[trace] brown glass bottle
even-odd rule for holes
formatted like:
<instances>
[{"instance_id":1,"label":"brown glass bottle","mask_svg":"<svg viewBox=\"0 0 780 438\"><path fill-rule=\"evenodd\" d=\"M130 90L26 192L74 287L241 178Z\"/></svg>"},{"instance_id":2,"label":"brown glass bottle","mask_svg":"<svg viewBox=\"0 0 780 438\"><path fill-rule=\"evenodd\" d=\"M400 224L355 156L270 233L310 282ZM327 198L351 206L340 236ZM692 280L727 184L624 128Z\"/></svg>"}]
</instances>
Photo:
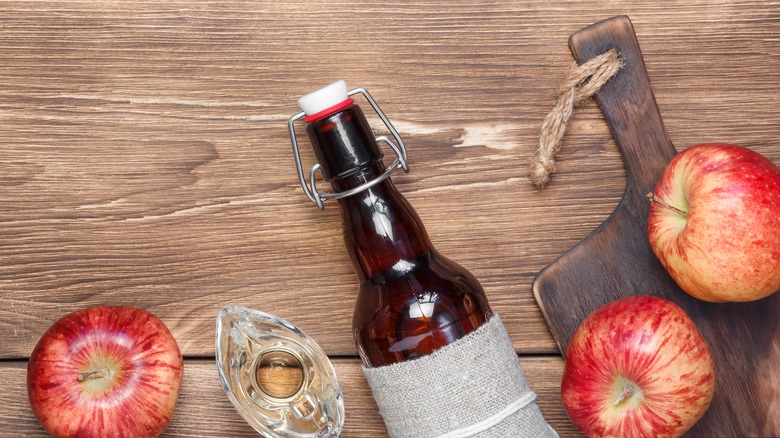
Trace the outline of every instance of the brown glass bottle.
<instances>
[{"instance_id":1,"label":"brown glass bottle","mask_svg":"<svg viewBox=\"0 0 780 438\"><path fill-rule=\"evenodd\" d=\"M485 294L478 282L468 271L440 254L435 250L418 216L407 200L398 191L388 177L372 187L339 200L343 222L345 243L360 282L360 289L354 314L354 334L359 354L367 367L375 367L409 360L426 355L461 338L488 320L491 313ZM355 104L311 123L306 130L325 174L336 192L344 192L376 179L386 171L382 152L360 108Z\"/></svg>"}]
</instances>

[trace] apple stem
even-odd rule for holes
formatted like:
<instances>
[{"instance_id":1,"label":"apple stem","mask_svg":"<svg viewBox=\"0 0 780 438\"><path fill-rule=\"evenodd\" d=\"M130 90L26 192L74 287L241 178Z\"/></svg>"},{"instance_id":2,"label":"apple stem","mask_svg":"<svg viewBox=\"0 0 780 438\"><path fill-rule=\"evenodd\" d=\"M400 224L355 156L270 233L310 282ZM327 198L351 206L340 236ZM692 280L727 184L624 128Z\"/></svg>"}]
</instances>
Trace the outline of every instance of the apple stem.
<instances>
[{"instance_id":1,"label":"apple stem","mask_svg":"<svg viewBox=\"0 0 780 438\"><path fill-rule=\"evenodd\" d=\"M623 403L627 400L631 398L635 393L636 389L633 385L625 385L622 389L621 393L617 399L613 402L613 406L617 406Z\"/></svg>"},{"instance_id":2,"label":"apple stem","mask_svg":"<svg viewBox=\"0 0 780 438\"><path fill-rule=\"evenodd\" d=\"M94 370L85 372L78 373L78 381L83 382L84 380L102 378L108 377L110 373L108 369L104 367L98 370Z\"/></svg>"},{"instance_id":3,"label":"apple stem","mask_svg":"<svg viewBox=\"0 0 780 438\"><path fill-rule=\"evenodd\" d=\"M663 207L668 209L684 217L687 217L687 212L684 211L667 203L656 196L652 191L645 196L652 202L657 203Z\"/></svg>"}]
</instances>

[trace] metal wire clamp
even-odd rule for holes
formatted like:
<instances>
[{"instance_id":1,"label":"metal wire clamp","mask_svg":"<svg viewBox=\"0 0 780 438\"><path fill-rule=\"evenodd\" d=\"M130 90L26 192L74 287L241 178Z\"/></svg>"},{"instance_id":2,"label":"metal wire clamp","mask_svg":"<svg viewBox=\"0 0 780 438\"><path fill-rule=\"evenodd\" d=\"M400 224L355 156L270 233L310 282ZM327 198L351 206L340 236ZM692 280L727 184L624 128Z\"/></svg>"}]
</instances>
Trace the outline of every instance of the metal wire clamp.
<instances>
[{"instance_id":1,"label":"metal wire clamp","mask_svg":"<svg viewBox=\"0 0 780 438\"><path fill-rule=\"evenodd\" d=\"M376 178L351 189L340 192L318 192L316 184L316 172L321 169L321 164L317 163L309 170L309 184L307 184L300 155L294 124L306 116L304 112L297 113L288 120L288 127L300 185L309 199L316 204L320 210L324 210L324 202L330 199L339 199L359 193L376 185L390 176L396 169L400 168L407 173L409 169L407 159L406 149L402 139L396 130L367 91L362 88L357 88L348 92L348 97L357 94L362 94L389 130L398 144L394 143L388 136L376 136L377 143L384 142L396 153L397 159L380 175Z\"/></svg>"}]
</instances>

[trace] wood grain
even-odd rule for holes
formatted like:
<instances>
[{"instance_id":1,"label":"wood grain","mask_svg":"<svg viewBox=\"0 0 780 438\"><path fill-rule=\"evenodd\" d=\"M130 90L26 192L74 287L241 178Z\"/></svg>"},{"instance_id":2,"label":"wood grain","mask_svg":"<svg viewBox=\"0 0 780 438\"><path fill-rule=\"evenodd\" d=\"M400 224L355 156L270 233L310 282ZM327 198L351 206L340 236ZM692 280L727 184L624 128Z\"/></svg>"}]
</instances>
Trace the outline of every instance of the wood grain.
<instances>
[{"instance_id":1,"label":"wood grain","mask_svg":"<svg viewBox=\"0 0 780 438\"><path fill-rule=\"evenodd\" d=\"M0 359L25 360L44 330L65 313L91 305L126 304L150 309L170 327L187 358L214 356L215 315L224 304L234 303L276 314L301 326L332 356L355 357L350 320L356 292L355 278L343 247L338 210L329 204L323 214L307 201L298 185L285 125L299 95L338 78L368 89L401 133L409 150L411 173L393 178L420 214L438 250L471 270L484 286L494 310L501 315L520 355L559 354L530 289L536 273L593 231L616 207L626 186L624 166L599 109L594 104L579 111L566 137L551 186L538 192L524 179L542 121L552 106L559 82L572 59L566 43L569 34L617 13L632 16L669 135L678 149L710 140L745 144L780 163L780 76L780 3L773 1L612 1L442 0L387 3L357 1L187 1L42 1L0 3L0 274ZM210 400L182 398L210 419ZM371 406L354 406L352 418L377 415ZM374 436L370 421L364 430L355 422L352 436ZM558 402L558 395L550 391L540 403ZM314 164L311 151L304 151L304 162Z\"/></svg>"},{"instance_id":2,"label":"wood grain","mask_svg":"<svg viewBox=\"0 0 780 438\"><path fill-rule=\"evenodd\" d=\"M182 436L193 437L243 437L256 435L251 427L240 417L222 391L213 360L196 359L186 361L182 392L172 421L163 436L168 437ZM374 437L379 438L388 436L363 376L358 359L334 359L334 366L342 384L344 394L346 418L343 434L344 438ZM0 437L43 437L47 435L35 418L30 408L26 393L26 362L16 361L0 362L0 381L5 382L7 390L0 391L0 405L5 406L0 412ZM537 393L539 405L546 418L562 437L577 437L582 436L569 421L558 397L563 366L563 362L560 357L523 358L521 364L532 388Z\"/></svg>"},{"instance_id":3,"label":"wood grain","mask_svg":"<svg viewBox=\"0 0 780 438\"><path fill-rule=\"evenodd\" d=\"M608 131L595 107L578 114L567 140L552 187L536 193L523 179L540 125L564 68L572 60L564 44L568 35L618 9L601 2L559 2L544 6L522 2L420 2L399 7L351 2L328 6L324 3L232 2L219 3L47 2L0 4L5 26L0 39L0 89L2 191L0 195L0 290L2 357L24 358L47 326L62 314L89 305L112 303L139 305L155 312L173 329L186 355L211 355L214 316L224 303L235 302L293 319L333 354L354 354L350 325L356 283L341 243L337 214L332 206L322 215L308 204L297 185L285 130L285 119L295 111L294 98L338 76L369 89L407 139L413 172L396 180L417 208L439 249L477 274L520 352L551 353L557 349L528 290L535 273L594 229L610 213L622 193L624 172ZM663 7L645 2L624 10L634 16L671 135L681 147L705 139L740 142L778 158L770 138L777 133L777 7L764 1L745 4L666 2ZM334 45L331 37L344 29L351 29ZM314 312L297 311L305 301Z\"/></svg>"}]
</instances>

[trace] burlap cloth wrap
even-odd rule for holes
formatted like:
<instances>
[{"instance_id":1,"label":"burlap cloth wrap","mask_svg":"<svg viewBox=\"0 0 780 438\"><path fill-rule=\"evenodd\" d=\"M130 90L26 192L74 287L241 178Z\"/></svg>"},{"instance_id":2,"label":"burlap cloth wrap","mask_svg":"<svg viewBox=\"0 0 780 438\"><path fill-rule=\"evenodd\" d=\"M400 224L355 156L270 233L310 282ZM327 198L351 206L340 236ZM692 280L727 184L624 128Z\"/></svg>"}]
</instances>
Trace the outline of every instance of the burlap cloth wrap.
<instances>
[{"instance_id":1,"label":"burlap cloth wrap","mask_svg":"<svg viewBox=\"0 0 780 438\"><path fill-rule=\"evenodd\" d=\"M545 421L535 402L535 395L530 389L508 335L497 314L474 332L428 356L406 362L375 368L363 369L389 433L392 438L463 437L494 438L498 437L527 438L557 437L556 433Z\"/></svg>"}]
</instances>

